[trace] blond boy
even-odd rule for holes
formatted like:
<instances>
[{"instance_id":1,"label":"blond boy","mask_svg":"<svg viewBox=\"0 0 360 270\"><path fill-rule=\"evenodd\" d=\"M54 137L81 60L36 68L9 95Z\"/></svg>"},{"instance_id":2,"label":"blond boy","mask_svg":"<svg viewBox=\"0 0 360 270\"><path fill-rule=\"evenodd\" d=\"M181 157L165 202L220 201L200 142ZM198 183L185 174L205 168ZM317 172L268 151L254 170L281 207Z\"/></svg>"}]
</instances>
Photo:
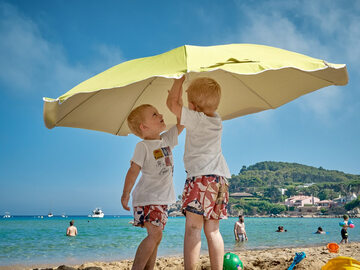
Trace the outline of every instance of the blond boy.
<instances>
[{"instance_id":1,"label":"blond boy","mask_svg":"<svg viewBox=\"0 0 360 270\"><path fill-rule=\"evenodd\" d=\"M166 128L162 115L151 105L145 104L134 109L127 118L129 128L134 134L144 140L137 143L125 181L121 202L124 209L129 211L128 203L130 197L130 193L141 170L142 173L141 177L132 193L132 200L134 215L134 226L146 227L147 231L147 237L140 243L135 256L132 269L154 269L158 246L162 238L162 231L166 224L168 216L167 211L167 206L176 201L173 183L173 162L172 149L178 143L177 139L183 128L179 125L174 126L167 131L161 134Z\"/></svg>"},{"instance_id":2,"label":"blond boy","mask_svg":"<svg viewBox=\"0 0 360 270\"><path fill-rule=\"evenodd\" d=\"M228 183L226 179L231 176L221 149L222 120L216 111L220 101L221 91L219 84L211 78L200 78L193 80L187 90L188 108L182 106L181 102L183 78L175 82L168 96L167 103L168 107L180 120L180 124L186 127L186 137L184 157L184 163L187 175L182 198L183 202L182 209L186 217L184 248L184 261L185 269L195 269L200 254L201 242L201 230L204 229L207 240L211 265L211 269L223 269L224 245L219 229L219 220L227 217L226 207L228 202Z\"/></svg>"}]
</instances>

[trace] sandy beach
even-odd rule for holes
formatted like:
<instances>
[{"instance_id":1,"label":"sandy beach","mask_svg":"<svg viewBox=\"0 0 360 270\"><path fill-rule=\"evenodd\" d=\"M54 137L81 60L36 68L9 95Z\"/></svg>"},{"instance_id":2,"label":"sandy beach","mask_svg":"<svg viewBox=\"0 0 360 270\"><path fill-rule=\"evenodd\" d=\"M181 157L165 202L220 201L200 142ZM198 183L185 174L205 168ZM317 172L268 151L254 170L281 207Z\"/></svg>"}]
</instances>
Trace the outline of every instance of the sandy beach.
<instances>
[{"instance_id":1,"label":"sandy beach","mask_svg":"<svg viewBox=\"0 0 360 270\"><path fill-rule=\"evenodd\" d=\"M236 253L242 261L246 270L275 269L283 270L288 268L292 263L295 253L304 251L306 253L307 257L298 264L295 269L302 269L307 270L320 269L329 260L338 256L342 256L351 257L360 261L360 243L352 243L340 246L340 250L339 253L329 253L326 246L299 248L284 248L260 250L253 250ZM155 269L183 269L183 259L178 257L166 257L162 258L158 258ZM81 269L91 266L96 266L100 267L104 270L127 269L131 269L131 261L119 261L121 262L100 263L91 263L78 266ZM210 269L210 262L208 256L201 256L198 269Z\"/></svg>"},{"instance_id":2,"label":"sandy beach","mask_svg":"<svg viewBox=\"0 0 360 270\"><path fill-rule=\"evenodd\" d=\"M340 247L339 253L329 253L326 246L287 248L282 248L258 250L250 250L239 252L235 252L240 258L244 265L244 269L249 270L272 269L276 270L279 269L283 270L288 268L291 264L294 258L295 252L306 252L306 257L294 269L300 270L301 269L311 270L320 269L329 260L338 256L352 257L353 258L360 261L360 242L355 242L342 245ZM66 270L75 269L83 270L84 269L110 270L121 269L131 269L132 260L121 260L123 261L103 262L91 262L80 265L70 266L74 268L65 268L52 265L32 267L16 266L0 266L0 270L5 270L36 269L57 269L57 268ZM160 257L157 260L155 269L159 270L168 269L183 269L183 257ZM211 269L208 256L203 255L200 259L198 269Z\"/></svg>"}]
</instances>

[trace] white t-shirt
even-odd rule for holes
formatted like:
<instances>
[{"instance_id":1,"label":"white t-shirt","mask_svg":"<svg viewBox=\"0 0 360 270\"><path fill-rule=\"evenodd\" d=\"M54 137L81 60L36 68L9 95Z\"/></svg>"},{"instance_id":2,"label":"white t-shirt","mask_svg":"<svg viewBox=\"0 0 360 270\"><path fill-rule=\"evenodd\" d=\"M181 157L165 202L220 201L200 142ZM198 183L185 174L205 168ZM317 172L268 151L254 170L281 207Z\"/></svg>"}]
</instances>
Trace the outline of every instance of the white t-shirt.
<instances>
[{"instance_id":1,"label":"white t-shirt","mask_svg":"<svg viewBox=\"0 0 360 270\"><path fill-rule=\"evenodd\" d=\"M145 140L141 141L137 144L131 161L140 166L142 174L132 193L132 202L133 206L158 205L166 205L176 202L173 181L173 160L172 149L178 142L178 130L176 126L174 126L161 135L161 140Z\"/></svg>"},{"instance_id":2,"label":"white t-shirt","mask_svg":"<svg viewBox=\"0 0 360 270\"><path fill-rule=\"evenodd\" d=\"M196 176L213 174L229 178L231 177L229 169L225 160L222 154L221 144L222 128L222 121L220 117L216 112L214 117L210 117L201 112L197 112L182 106L181 121L181 125L186 126L186 137L184 157L184 164L187 175L188 178Z\"/></svg>"}]
</instances>

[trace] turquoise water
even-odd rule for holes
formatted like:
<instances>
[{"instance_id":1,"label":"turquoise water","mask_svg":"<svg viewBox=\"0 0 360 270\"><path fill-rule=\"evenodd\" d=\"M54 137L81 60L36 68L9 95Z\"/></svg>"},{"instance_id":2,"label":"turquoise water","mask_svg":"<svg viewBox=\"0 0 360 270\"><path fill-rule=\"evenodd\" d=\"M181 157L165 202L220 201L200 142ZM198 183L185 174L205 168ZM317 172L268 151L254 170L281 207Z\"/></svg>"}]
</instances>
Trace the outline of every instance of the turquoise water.
<instances>
[{"instance_id":1,"label":"turquoise water","mask_svg":"<svg viewBox=\"0 0 360 270\"><path fill-rule=\"evenodd\" d=\"M102 219L93 219L86 217L73 217L65 218L57 217L40 219L36 217L13 217L12 219L0 219L0 265L23 264L62 263L75 264L90 261L100 260L105 261L133 258L137 247L146 235L146 230L132 226L128 221L132 221L132 217L106 217ZM245 243L235 243L233 233L233 227L237 218L231 218L220 221L220 228L224 241L226 251L275 247L290 247L327 244L329 242L337 242L341 240L339 223L342 219L318 218L246 218L245 223L249 241ZM164 232L162 241L159 247L158 256L182 255L185 221L184 217L169 218ZM354 229L348 229L350 241L360 242L360 219L352 219L356 225ZM75 237L66 237L65 233L71 219L75 219L75 225L78 229L79 235ZM323 235L313 234L320 225L329 234ZM289 231L285 233L276 233L275 231L280 224ZM203 234L202 249L203 254L207 252L207 244Z\"/></svg>"}]
</instances>

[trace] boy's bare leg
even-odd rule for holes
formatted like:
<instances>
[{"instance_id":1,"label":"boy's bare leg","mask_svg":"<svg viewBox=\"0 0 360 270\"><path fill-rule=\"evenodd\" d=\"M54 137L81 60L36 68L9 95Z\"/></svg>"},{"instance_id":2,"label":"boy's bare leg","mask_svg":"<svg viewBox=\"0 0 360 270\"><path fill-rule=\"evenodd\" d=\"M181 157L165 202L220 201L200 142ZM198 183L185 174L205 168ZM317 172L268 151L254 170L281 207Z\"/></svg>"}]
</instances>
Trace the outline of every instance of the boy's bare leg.
<instances>
[{"instance_id":1,"label":"boy's bare leg","mask_svg":"<svg viewBox=\"0 0 360 270\"><path fill-rule=\"evenodd\" d=\"M154 250L147 262L145 266L144 270L150 270L154 269L155 264L157 255L158 247L160 243L154 248Z\"/></svg>"},{"instance_id":2,"label":"boy's bare leg","mask_svg":"<svg viewBox=\"0 0 360 270\"><path fill-rule=\"evenodd\" d=\"M210 261L212 270L222 270L223 268L224 246L223 239L219 230L219 220L205 220L204 225L204 230L208 245Z\"/></svg>"},{"instance_id":3,"label":"boy's bare leg","mask_svg":"<svg viewBox=\"0 0 360 270\"><path fill-rule=\"evenodd\" d=\"M203 216L186 211L186 223L185 227L184 250L184 266L185 270L191 270L196 269L197 262L199 258L200 254L201 242L201 232L203 224Z\"/></svg>"},{"instance_id":4,"label":"boy's bare leg","mask_svg":"<svg viewBox=\"0 0 360 270\"><path fill-rule=\"evenodd\" d=\"M147 230L148 235L140 244L137 250L132 268L134 270L142 269L143 270L146 266L146 269L153 269L156 260L157 248L162 238L162 228L154 225L146 221L144 226L145 226Z\"/></svg>"}]
</instances>

